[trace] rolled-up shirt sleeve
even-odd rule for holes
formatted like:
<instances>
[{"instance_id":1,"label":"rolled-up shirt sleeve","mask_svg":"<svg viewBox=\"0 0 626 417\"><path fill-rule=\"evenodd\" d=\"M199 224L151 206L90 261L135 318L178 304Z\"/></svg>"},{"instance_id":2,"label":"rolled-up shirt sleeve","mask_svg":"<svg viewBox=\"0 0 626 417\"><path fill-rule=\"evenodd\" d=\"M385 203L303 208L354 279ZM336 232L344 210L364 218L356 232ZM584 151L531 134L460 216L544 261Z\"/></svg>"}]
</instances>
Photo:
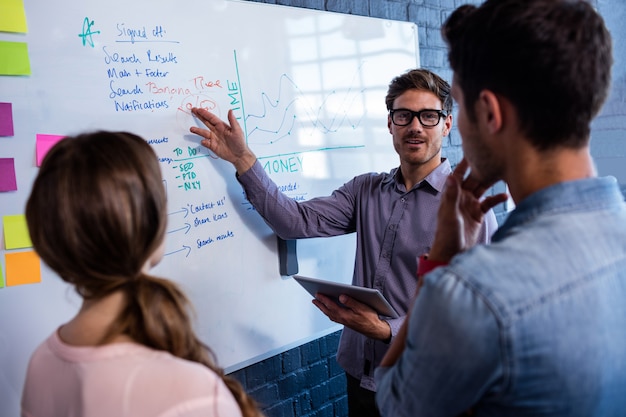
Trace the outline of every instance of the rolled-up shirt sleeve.
<instances>
[{"instance_id":1,"label":"rolled-up shirt sleeve","mask_svg":"<svg viewBox=\"0 0 626 417\"><path fill-rule=\"evenodd\" d=\"M398 333L402 325L406 318L406 316L400 316L400 317L392 319L388 318L385 319L389 325L391 330L391 335L390 344L394 339L395 337Z\"/></svg>"}]
</instances>

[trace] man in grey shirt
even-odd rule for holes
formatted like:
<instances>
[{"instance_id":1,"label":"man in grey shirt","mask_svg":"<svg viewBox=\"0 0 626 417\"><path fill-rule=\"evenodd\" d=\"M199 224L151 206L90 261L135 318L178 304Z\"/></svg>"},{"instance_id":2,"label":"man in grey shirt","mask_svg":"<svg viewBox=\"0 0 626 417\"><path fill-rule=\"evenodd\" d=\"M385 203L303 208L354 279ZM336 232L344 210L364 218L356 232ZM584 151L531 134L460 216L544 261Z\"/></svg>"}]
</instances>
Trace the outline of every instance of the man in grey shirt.
<instances>
[{"instance_id":1,"label":"man in grey shirt","mask_svg":"<svg viewBox=\"0 0 626 417\"><path fill-rule=\"evenodd\" d=\"M401 317L394 319L381 317L371 308L344 295L340 297L341 305L320 293L315 296L314 304L333 321L344 325L336 360L346 372L348 383L348 406L350 416L378 416L375 400L374 370L379 364L404 320L417 285L417 256L429 251L436 227L437 211L445 181L451 171L450 162L441 157L442 142L452 127L452 101L449 84L431 71L415 69L395 77L390 84L387 95L388 128L393 140L393 145L400 158L400 166L387 173L370 173L359 175L333 192L330 196L319 197L303 202L296 202L282 193L266 173L247 144L243 132L231 110L228 114L228 124L207 110L195 108L193 112L209 129L191 127L190 131L203 137L202 144L221 158L231 162L250 202L279 237L286 239L333 236L357 232L357 245L353 284L380 290ZM479 240L486 243L498 226L491 210L485 218Z\"/></svg>"}]
</instances>

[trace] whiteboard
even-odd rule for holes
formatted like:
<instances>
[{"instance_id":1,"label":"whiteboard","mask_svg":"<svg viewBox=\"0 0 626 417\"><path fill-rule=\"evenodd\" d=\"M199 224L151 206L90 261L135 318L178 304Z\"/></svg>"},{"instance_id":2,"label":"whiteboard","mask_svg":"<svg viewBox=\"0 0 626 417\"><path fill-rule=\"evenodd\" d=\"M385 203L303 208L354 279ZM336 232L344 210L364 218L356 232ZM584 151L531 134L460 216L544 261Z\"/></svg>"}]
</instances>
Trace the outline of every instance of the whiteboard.
<instances>
[{"instance_id":1,"label":"whiteboard","mask_svg":"<svg viewBox=\"0 0 626 417\"><path fill-rule=\"evenodd\" d=\"M100 129L132 131L147 139L159 156L167 190L169 211L165 258L153 273L178 281L196 306L196 331L215 352L221 366L230 372L340 329L313 306L309 294L292 279L279 274L276 237L247 201L230 165L200 146L198 138L187 131L194 121L189 112L191 106L206 107L224 118L231 107L244 127L249 144L273 180L290 196L299 201L328 193L361 172L387 171L399 164L387 129L384 96L392 77L419 65L417 27L409 23L256 3L221 0L83 2L75 0L25 2L28 33L0 33L0 40L27 42L31 71L30 76L0 76L0 102L12 102L15 136L0 138L0 157L14 158L18 191L0 193L0 216L22 214L36 170L36 134L69 135ZM41 283L0 288L0 404L17 407L27 361L34 348L58 326L76 313L80 299L43 264ZM300 274L350 283L354 262L355 240L351 235L298 241ZM8 252L2 239L0 264Z\"/></svg>"}]
</instances>

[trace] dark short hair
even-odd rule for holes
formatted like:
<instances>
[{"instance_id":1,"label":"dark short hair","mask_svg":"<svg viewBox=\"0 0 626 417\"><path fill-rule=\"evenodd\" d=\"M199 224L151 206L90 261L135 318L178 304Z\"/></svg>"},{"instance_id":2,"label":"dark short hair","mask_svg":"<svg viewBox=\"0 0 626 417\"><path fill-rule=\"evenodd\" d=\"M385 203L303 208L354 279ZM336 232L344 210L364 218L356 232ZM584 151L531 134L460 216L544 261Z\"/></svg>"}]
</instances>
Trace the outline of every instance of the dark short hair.
<instances>
[{"instance_id":1,"label":"dark short hair","mask_svg":"<svg viewBox=\"0 0 626 417\"><path fill-rule=\"evenodd\" d=\"M611 38L602 18L586 0L488 0L479 7L469 5L458 7L443 24L442 34L449 47L449 60L454 73L454 80L463 92L465 105L470 119L475 120L473 106L482 90L487 89L508 99L515 106L520 120L521 128L537 149L548 149L560 146L578 148L588 144L591 120L597 115L606 99L610 86L612 60L612 45Z\"/></svg>"},{"instance_id":2,"label":"dark short hair","mask_svg":"<svg viewBox=\"0 0 626 417\"><path fill-rule=\"evenodd\" d=\"M451 114L453 102L450 92L450 84L433 72L429 70L419 68L410 70L394 78L389 85L386 101L387 110L392 110L395 99L407 91L413 89L429 91L436 95L441 100L442 108L446 114Z\"/></svg>"}]
</instances>

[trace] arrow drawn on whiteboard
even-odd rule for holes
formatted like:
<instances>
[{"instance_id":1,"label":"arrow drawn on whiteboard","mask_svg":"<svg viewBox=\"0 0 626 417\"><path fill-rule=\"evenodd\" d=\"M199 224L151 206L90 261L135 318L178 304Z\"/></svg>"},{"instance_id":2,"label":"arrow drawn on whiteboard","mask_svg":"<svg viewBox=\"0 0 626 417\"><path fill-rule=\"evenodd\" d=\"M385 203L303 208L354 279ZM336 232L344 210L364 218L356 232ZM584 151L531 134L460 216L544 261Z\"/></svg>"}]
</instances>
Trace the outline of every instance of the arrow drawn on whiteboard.
<instances>
[{"instance_id":1,"label":"arrow drawn on whiteboard","mask_svg":"<svg viewBox=\"0 0 626 417\"><path fill-rule=\"evenodd\" d=\"M187 234L191 228L191 226L189 223L185 223L185 226L177 229L172 230L167 232L168 234L170 233L174 233L183 230L185 230L185 234Z\"/></svg>"},{"instance_id":2,"label":"arrow drawn on whiteboard","mask_svg":"<svg viewBox=\"0 0 626 417\"><path fill-rule=\"evenodd\" d=\"M190 246L182 245L184 246L180 249L170 252L164 254L164 256L166 256L178 253L179 252L187 250L185 257L188 257L191 251L191 247Z\"/></svg>"},{"instance_id":3,"label":"arrow drawn on whiteboard","mask_svg":"<svg viewBox=\"0 0 626 417\"><path fill-rule=\"evenodd\" d=\"M186 218L188 214L189 210L187 208L183 207L182 206L181 210L175 211L167 214L169 215L173 215L181 213L184 213L184 218Z\"/></svg>"}]
</instances>

